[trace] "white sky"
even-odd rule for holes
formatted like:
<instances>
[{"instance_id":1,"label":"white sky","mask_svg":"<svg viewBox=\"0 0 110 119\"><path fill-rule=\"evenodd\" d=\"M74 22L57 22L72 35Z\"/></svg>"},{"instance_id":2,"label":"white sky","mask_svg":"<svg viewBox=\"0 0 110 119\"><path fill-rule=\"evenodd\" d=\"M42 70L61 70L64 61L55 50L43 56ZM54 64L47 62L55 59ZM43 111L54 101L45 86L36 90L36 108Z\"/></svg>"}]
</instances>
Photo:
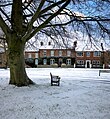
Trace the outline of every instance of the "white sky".
<instances>
[{"instance_id":1,"label":"white sky","mask_svg":"<svg viewBox=\"0 0 110 119\"><path fill-rule=\"evenodd\" d=\"M110 73L106 74L101 74L101 76L98 76L98 73L99 69L83 69L77 68L79 69L69 68L41 68L43 69L37 68L28 68L26 70L29 76L36 84L35 86L23 87L18 87L10 85L8 85L9 79L9 69L5 70L4 69L0 69L0 119L110 119ZM58 86L50 86L50 72L55 75L59 75L61 78L61 84L58 88Z\"/></svg>"}]
</instances>

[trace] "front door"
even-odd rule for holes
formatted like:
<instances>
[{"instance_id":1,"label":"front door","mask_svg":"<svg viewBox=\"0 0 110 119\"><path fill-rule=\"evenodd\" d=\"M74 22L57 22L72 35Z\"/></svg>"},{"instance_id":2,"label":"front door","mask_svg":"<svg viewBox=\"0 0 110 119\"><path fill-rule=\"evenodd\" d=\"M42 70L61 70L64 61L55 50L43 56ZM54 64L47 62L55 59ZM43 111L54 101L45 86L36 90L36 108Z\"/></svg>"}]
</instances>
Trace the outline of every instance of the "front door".
<instances>
[{"instance_id":1,"label":"front door","mask_svg":"<svg viewBox=\"0 0 110 119\"><path fill-rule=\"evenodd\" d=\"M88 60L87 64L87 68L90 68L90 62Z\"/></svg>"},{"instance_id":2,"label":"front door","mask_svg":"<svg viewBox=\"0 0 110 119\"><path fill-rule=\"evenodd\" d=\"M86 60L86 68L91 68L91 61L90 60Z\"/></svg>"},{"instance_id":3,"label":"front door","mask_svg":"<svg viewBox=\"0 0 110 119\"><path fill-rule=\"evenodd\" d=\"M61 67L63 61L61 57L59 60L58 67Z\"/></svg>"}]
</instances>

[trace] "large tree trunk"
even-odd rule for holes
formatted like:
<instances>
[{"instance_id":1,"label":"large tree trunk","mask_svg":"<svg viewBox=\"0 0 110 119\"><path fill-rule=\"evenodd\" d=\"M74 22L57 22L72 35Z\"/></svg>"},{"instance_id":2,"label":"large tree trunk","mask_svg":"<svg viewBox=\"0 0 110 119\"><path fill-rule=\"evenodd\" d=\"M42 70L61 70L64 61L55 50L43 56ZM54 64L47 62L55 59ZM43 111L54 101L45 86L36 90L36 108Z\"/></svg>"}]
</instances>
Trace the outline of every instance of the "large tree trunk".
<instances>
[{"instance_id":1,"label":"large tree trunk","mask_svg":"<svg viewBox=\"0 0 110 119\"><path fill-rule=\"evenodd\" d=\"M18 86L26 86L30 84L34 84L34 82L29 79L26 73L25 67L24 54L24 49L25 43L24 43L20 40L16 39L18 40L14 39L11 39L12 42L10 43L8 43L8 49L9 51L8 56L9 60L10 74L10 80L9 84L12 84Z\"/></svg>"}]
</instances>

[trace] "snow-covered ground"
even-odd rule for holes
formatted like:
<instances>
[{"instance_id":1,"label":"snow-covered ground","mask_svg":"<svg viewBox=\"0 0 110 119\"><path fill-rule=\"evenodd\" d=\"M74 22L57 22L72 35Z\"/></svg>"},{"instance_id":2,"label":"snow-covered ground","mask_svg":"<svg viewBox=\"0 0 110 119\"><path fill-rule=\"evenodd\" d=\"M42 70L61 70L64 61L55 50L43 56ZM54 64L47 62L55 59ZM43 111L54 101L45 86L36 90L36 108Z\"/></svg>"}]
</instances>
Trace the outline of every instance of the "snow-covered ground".
<instances>
[{"instance_id":1,"label":"snow-covered ground","mask_svg":"<svg viewBox=\"0 0 110 119\"><path fill-rule=\"evenodd\" d=\"M9 69L5 70L4 69L0 69L0 119L110 119L110 75L109 73L105 73L101 74L101 76L98 75L98 69L84 69L62 68L34 68L36 69L34 69L30 68L26 69L29 76L36 84L35 86L23 87L18 87L10 85L8 85L9 79ZM59 75L61 78L61 84L58 88L58 86L50 86L50 72L55 75Z\"/></svg>"}]
</instances>

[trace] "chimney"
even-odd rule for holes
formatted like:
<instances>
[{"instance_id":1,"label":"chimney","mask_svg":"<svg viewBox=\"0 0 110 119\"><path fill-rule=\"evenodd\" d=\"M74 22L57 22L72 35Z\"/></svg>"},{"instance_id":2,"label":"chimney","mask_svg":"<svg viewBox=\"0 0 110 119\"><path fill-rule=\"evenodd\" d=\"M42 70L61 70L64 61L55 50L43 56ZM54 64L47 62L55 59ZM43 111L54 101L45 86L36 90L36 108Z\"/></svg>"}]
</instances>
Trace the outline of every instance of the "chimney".
<instances>
[{"instance_id":1,"label":"chimney","mask_svg":"<svg viewBox=\"0 0 110 119\"><path fill-rule=\"evenodd\" d=\"M40 45L43 46L43 42L40 42Z\"/></svg>"},{"instance_id":2,"label":"chimney","mask_svg":"<svg viewBox=\"0 0 110 119\"><path fill-rule=\"evenodd\" d=\"M74 41L73 44L73 49L74 51L77 46L77 41Z\"/></svg>"},{"instance_id":3,"label":"chimney","mask_svg":"<svg viewBox=\"0 0 110 119\"><path fill-rule=\"evenodd\" d=\"M49 47L51 44L51 42L48 42Z\"/></svg>"}]
</instances>

